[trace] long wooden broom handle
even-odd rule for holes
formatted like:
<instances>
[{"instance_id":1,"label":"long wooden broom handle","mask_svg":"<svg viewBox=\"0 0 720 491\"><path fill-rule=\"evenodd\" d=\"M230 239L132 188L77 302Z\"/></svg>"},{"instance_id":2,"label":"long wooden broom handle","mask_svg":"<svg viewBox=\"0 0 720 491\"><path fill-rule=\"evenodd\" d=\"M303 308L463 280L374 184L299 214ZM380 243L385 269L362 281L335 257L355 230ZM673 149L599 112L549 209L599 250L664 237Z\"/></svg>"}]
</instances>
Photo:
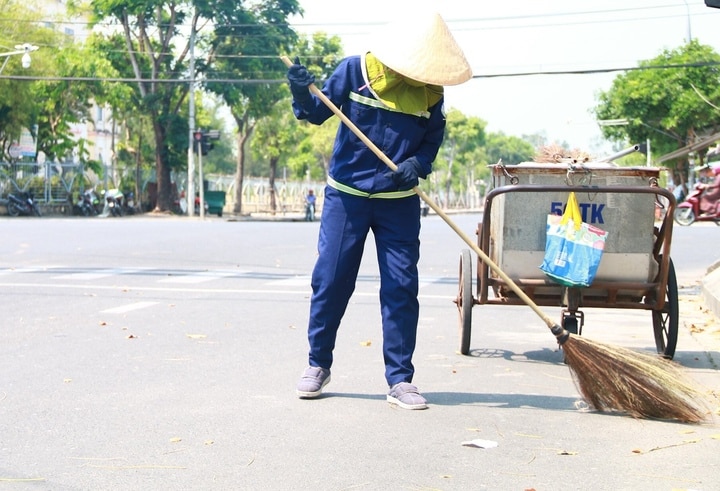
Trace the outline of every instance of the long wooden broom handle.
<instances>
[{"instance_id":1,"label":"long wooden broom handle","mask_svg":"<svg viewBox=\"0 0 720 491\"><path fill-rule=\"evenodd\" d=\"M531 308L546 324L551 329L556 326L555 322L537 306L523 290L495 263L490 259L468 235L461 230L439 206L423 191L416 185L413 189L422 200L439 215L480 258L492 270L517 294L519 298ZM313 84L309 86L311 92L321 100L369 149L393 171L397 170L397 165L374 144L332 101ZM294 63L286 56L281 56L282 60L288 68Z\"/></svg>"}]
</instances>

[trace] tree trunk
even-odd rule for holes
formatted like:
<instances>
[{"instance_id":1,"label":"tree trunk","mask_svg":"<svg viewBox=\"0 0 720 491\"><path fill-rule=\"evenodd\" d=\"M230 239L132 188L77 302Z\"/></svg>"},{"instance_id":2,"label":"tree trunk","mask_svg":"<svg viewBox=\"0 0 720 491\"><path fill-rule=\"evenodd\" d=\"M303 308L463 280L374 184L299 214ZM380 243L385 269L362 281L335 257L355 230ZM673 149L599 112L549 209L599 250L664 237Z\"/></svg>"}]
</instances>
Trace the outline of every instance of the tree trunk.
<instances>
[{"instance_id":1,"label":"tree trunk","mask_svg":"<svg viewBox=\"0 0 720 491\"><path fill-rule=\"evenodd\" d=\"M235 202L233 212L238 215L242 213L242 193L244 181L244 165L245 157L243 149L245 140L242 132L238 131L237 136L238 154L235 179Z\"/></svg>"},{"instance_id":2,"label":"tree trunk","mask_svg":"<svg viewBox=\"0 0 720 491\"><path fill-rule=\"evenodd\" d=\"M274 216L277 210L277 196L275 184L277 169L278 158L276 157L270 159L269 185L270 199L270 204L271 212Z\"/></svg>"},{"instance_id":3,"label":"tree trunk","mask_svg":"<svg viewBox=\"0 0 720 491\"><path fill-rule=\"evenodd\" d=\"M238 128L237 137L238 154L235 181L235 203L233 209L233 213L238 214L242 214L242 195L244 179L245 145L252 133L254 126L249 124L246 116L242 117L235 116L235 120Z\"/></svg>"},{"instance_id":4,"label":"tree trunk","mask_svg":"<svg viewBox=\"0 0 720 491\"><path fill-rule=\"evenodd\" d=\"M166 160L167 156L167 151L164 127L155 120L153 127L156 147L155 150L156 176L157 182L157 202L155 206L155 211L168 211L172 209L173 199L172 187L169 166Z\"/></svg>"}]
</instances>

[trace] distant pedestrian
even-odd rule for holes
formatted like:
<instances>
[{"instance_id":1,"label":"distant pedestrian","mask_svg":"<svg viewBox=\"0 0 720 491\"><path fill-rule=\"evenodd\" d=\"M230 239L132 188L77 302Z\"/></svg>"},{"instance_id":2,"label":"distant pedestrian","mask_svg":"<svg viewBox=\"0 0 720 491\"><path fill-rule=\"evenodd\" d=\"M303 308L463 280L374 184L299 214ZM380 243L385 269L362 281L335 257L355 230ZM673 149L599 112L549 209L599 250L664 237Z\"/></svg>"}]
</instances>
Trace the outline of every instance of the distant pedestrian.
<instances>
[{"instance_id":1,"label":"distant pedestrian","mask_svg":"<svg viewBox=\"0 0 720 491\"><path fill-rule=\"evenodd\" d=\"M314 221L316 208L316 197L313 189L309 189L307 194L305 198L305 221Z\"/></svg>"}]
</instances>

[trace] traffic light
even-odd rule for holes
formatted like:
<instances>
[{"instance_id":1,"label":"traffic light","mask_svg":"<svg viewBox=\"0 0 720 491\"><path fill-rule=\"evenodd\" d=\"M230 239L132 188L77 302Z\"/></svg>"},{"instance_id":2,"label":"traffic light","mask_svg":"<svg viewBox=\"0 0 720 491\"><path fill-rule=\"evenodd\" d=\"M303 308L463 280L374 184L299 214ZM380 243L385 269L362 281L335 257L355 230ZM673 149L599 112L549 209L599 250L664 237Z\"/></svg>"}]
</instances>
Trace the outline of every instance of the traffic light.
<instances>
[{"instance_id":1,"label":"traffic light","mask_svg":"<svg viewBox=\"0 0 720 491\"><path fill-rule=\"evenodd\" d=\"M209 136L205 133L203 133L201 140L201 152L203 156L207 155L209 151L213 149L214 145L210 140Z\"/></svg>"},{"instance_id":2,"label":"traffic light","mask_svg":"<svg viewBox=\"0 0 720 491\"><path fill-rule=\"evenodd\" d=\"M196 148L195 150L200 152L200 154L204 156L208 154L208 152L214 148L214 145L211 140L215 140L219 138L219 132L215 131L210 131L206 132L201 130L194 132L194 137Z\"/></svg>"}]
</instances>

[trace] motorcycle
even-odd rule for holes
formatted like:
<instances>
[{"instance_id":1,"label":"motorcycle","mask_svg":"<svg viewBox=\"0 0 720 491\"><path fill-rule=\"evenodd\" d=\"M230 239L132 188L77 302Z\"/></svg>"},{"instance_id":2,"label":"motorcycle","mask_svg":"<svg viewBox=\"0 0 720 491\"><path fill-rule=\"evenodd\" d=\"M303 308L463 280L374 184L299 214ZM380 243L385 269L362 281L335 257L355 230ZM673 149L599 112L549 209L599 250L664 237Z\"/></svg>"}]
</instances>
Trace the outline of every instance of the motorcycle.
<instances>
[{"instance_id":1,"label":"motorcycle","mask_svg":"<svg viewBox=\"0 0 720 491\"><path fill-rule=\"evenodd\" d=\"M110 216L119 217L123 216L123 193L116 189L112 189L104 193L105 199L106 200L105 209L103 212L103 216Z\"/></svg>"},{"instance_id":2,"label":"motorcycle","mask_svg":"<svg viewBox=\"0 0 720 491\"><path fill-rule=\"evenodd\" d=\"M676 223L682 226L688 226L695 222L711 221L720 226L720 206L716 205L714 211L704 212L700 211L700 199L705 189L696 185L683 202L677 205L673 217Z\"/></svg>"},{"instance_id":3,"label":"motorcycle","mask_svg":"<svg viewBox=\"0 0 720 491\"><path fill-rule=\"evenodd\" d=\"M194 214L198 216L200 215L200 199L199 194L196 194L194 202ZM209 206L206 200L204 203L204 214L206 215L208 214Z\"/></svg>"},{"instance_id":4,"label":"motorcycle","mask_svg":"<svg viewBox=\"0 0 720 491\"><path fill-rule=\"evenodd\" d=\"M8 195L7 211L10 216L16 217L20 215L29 216L34 215L39 217L41 214L37 205L31 192L22 192L17 195L11 194Z\"/></svg>"},{"instance_id":5,"label":"motorcycle","mask_svg":"<svg viewBox=\"0 0 720 491\"><path fill-rule=\"evenodd\" d=\"M127 215L134 215L136 212L134 197L134 192L128 192L125 196L123 209L123 213Z\"/></svg>"},{"instance_id":6,"label":"motorcycle","mask_svg":"<svg viewBox=\"0 0 720 491\"><path fill-rule=\"evenodd\" d=\"M82 193L79 202L75 204L75 212L76 214L88 217L97 215L99 212L99 199L96 194L93 190L87 190Z\"/></svg>"}]
</instances>

